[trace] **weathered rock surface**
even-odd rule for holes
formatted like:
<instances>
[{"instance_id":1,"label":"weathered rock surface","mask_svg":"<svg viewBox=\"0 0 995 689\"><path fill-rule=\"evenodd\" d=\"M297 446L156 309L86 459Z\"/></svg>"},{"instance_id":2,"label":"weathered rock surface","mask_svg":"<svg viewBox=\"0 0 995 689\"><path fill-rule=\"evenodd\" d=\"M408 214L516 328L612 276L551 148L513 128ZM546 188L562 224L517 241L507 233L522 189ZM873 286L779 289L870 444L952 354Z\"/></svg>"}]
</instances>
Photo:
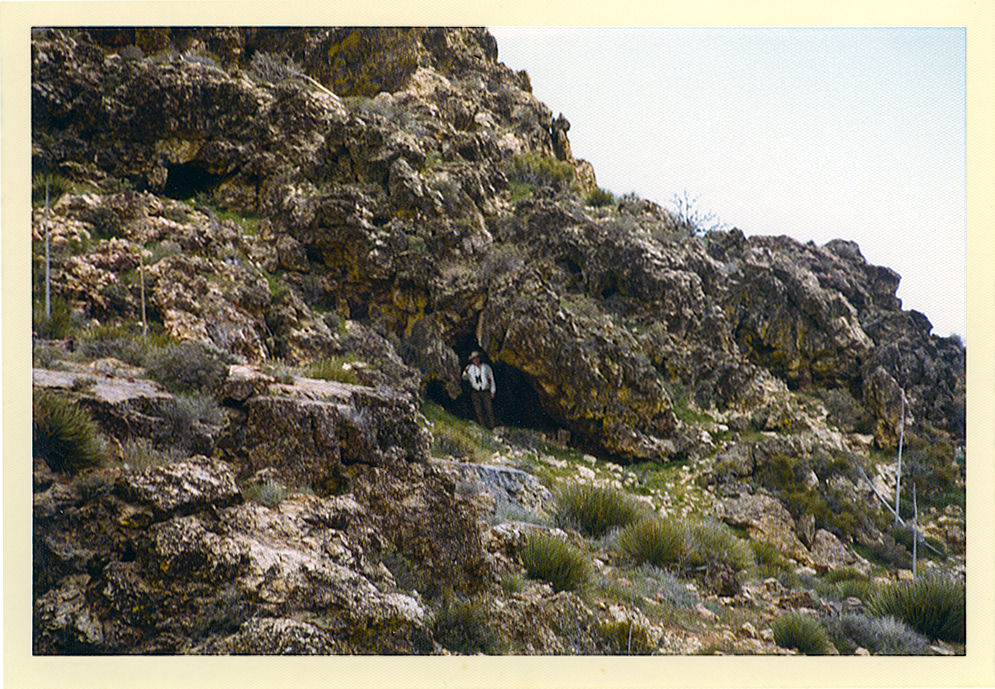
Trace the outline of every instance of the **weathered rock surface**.
<instances>
[{"instance_id":1,"label":"weathered rock surface","mask_svg":"<svg viewBox=\"0 0 995 689\"><path fill-rule=\"evenodd\" d=\"M703 408L722 409L765 404L772 377L794 388L842 388L857 394L877 420L875 438L886 449L896 444L896 391L903 387L914 419L963 440L963 349L930 335L928 320L900 310L894 271L867 264L854 244L838 240L819 248L786 238L748 238L738 231L712 233L703 243L683 235L668 212L651 204L624 203L612 214L598 214L564 197L538 193L507 215L507 159L518 153L546 155L583 168L569 153L568 121L553 116L529 91L527 78L499 64L493 38L480 29L157 30L139 40L165 59L122 59L121 47L139 39L134 30L50 33L33 43L36 127L50 138L35 150L39 166L57 158L66 172L127 179L152 193L65 198L56 211L56 236L114 234L89 257L75 256L64 266L66 294L95 314L138 314L138 287L120 279L150 241L178 247L183 253L150 258L144 277L154 315L174 337L208 340L254 364L276 355L295 362L347 352L349 345L319 309L371 325L422 379L457 395L460 359L475 342L522 375L550 417L610 455L635 460L678 458L697 451L674 416L668 384L688 385ZM260 73L246 55L284 53L335 95ZM193 210L153 194L185 198L199 192L226 209L262 215L258 234L250 235L202 205ZM219 62L187 56L214 49ZM279 289L266 284L265 273L279 273ZM392 375L407 375L395 360ZM96 95L113 86L112 98Z\"/></svg>"},{"instance_id":2,"label":"weathered rock surface","mask_svg":"<svg viewBox=\"0 0 995 689\"><path fill-rule=\"evenodd\" d=\"M643 467L679 461L680 481L644 499L659 510L707 511L815 572L868 567L850 546L900 550L886 530L871 485L884 495L895 488L895 474L875 455L915 441L913 467L938 474L932 499L962 486L964 469L953 460L965 442L965 348L957 338L936 338L925 315L901 309L894 270L868 264L852 241L802 244L787 237L748 237L738 229L699 236L651 201L626 197L611 209L586 206L582 196L597 187L593 168L570 152L569 123L533 96L527 75L500 64L495 40L484 28L109 28L39 30L32 37L32 154L34 170L60 178L67 193L32 214L35 246L51 239L53 297L98 334L79 345L96 361L33 370L34 388L59 390L90 412L107 442L111 464L70 479L37 460L33 468L35 644L36 653L434 653L442 650L433 628L444 596L479 603L508 647L523 653L620 652L605 630L644 629L646 649L689 654L717 644L739 652L777 652L766 629L724 629L704 643L694 631L652 625L635 604L598 607L540 584L501 596L502 577L518 572L517 550L550 512L551 492L536 477L514 469L432 459L418 406L427 396L461 414L462 367L471 349L485 349L498 374L501 409L516 421L567 439L600 459ZM209 343L237 362L212 393L217 413L200 418L125 355L100 340L101 328L131 328L144 317L157 337ZM754 606L767 617L789 607L841 613L772 579L751 583L713 563L701 577L708 596ZM965 548L963 512L933 504L924 514L927 535L960 558ZM121 463L130 445L180 454L141 471ZM302 371L337 362L351 382L316 380ZM712 625L720 618L700 600L686 609ZM656 602L675 594L656 581Z\"/></svg>"},{"instance_id":3,"label":"weathered rock surface","mask_svg":"<svg viewBox=\"0 0 995 689\"><path fill-rule=\"evenodd\" d=\"M716 506L715 512L716 517L732 525L746 528L754 540L772 543L782 554L806 565L810 559L810 553L796 535L794 520L780 502L766 495L754 494L725 499Z\"/></svg>"},{"instance_id":4,"label":"weathered rock surface","mask_svg":"<svg viewBox=\"0 0 995 689\"><path fill-rule=\"evenodd\" d=\"M154 522L142 528L132 520L119 519L116 531L125 548L105 563L77 551L73 571L37 599L35 606L35 653L193 653L432 652L423 606L408 594L397 592L389 573L377 563L381 537L370 524L367 512L349 496L323 498L304 496L290 497L273 508L252 502L224 507L225 500L216 500L195 513L179 516L208 498L220 483L234 488L230 493L239 498L232 471L224 463L201 460L122 477L120 489L105 498L105 507L123 517L133 505L134 484L175 498L154 506ZM72 518L65 514L47 525L51 529ZM210 490L185 479L193 476Z\"/></svg>"},{"instance_id":5,"label":"weathered rock surface","mask_svg":"<svg viewBox=\"0 0 995 689\"><path fill-rule=\"evenodd\" d=\"M488 583L487 563L482 550L473 509L456 495L454 479L426 464L426 441L414 418L414 407L404 397L390 397L360 386L301 378L295 385L281 384L249 367L235 367L222 392L235 407L228 412L234 421L219 433L218 449L230 462L199 457L138 471L105 468L74 482L53 474L41 461L35 470L35 518L36 652L44 653L206 652L290 653L321 649L327 652L432 653L434 648L425 608L414 592L401 592L380 559L388 550L417 564L423 590L475 591ZM126 426L138 400L155 399L160 407L145 406L148 434L176 399L150 382L105 379L80 398L99 400L103 428L113 434ZM239 484L264 468L271 482L321 492L247 503ZM36 386L70 390L77 373L36 370ZM132 438L140 437L141 426L131 423ZM287 629L287 639L272 630Z\"/></svg>"}]
</instances>

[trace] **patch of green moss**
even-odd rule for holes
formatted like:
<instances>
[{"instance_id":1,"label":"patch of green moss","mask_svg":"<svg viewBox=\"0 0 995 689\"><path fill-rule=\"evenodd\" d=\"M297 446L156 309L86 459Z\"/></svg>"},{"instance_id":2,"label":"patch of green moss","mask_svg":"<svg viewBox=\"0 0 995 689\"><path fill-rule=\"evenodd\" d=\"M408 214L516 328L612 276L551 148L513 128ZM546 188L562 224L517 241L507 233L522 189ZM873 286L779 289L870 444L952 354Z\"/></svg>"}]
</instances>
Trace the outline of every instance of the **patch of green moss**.
<instances>
[{"instance_id":1,"label":"patch of green moss","mask_svg":"<svg viewBox=\"0 0 995 689\"><path fill-rule=\"evenodd\" d=\"M358 367L367 365L360 358L353 354L349 353L344 355L321 358L314 361L308 366L305 372L306 377L339 382L349 384L357 385L361 382L356 371Z\"/></svg>"},{"instance_id":2,"label":"patch of green moss","mask_svg":"<svg viewBox=\"0 0 995 689\"><path fill-rule=\"evenodd\" d=\"M490 431L475 423L455 416L436 403L426 399L422 404L420 410L427 423L426 428L433 437L431 451L434 457L450 457L460 460L481 463L488 461L500 447Z\"/></svg>"}]
</instances>

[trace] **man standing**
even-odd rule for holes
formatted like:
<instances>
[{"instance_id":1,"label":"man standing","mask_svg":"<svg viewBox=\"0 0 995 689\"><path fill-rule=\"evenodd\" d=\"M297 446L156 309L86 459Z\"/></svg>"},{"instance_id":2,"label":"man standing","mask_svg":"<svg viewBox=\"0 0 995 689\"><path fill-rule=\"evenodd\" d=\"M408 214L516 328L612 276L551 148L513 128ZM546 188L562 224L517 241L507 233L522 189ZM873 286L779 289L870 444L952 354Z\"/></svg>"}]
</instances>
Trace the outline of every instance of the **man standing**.
<instances>
[{"instance_id":1,"label":"man standing","mask_svg":"<svg viewBox=\"0 0 995 689\"><path fill-rule=\"evenodd\" d=\"M493 429L495 425L492 404L492 400L495 396L496 388L492 368L487 364L481 362L481 352L473 351L470 356L470 362L465 368L461 378L469 381L471 385L471 396L478 422L489 429Z\"/></svg>"}]
</instances>

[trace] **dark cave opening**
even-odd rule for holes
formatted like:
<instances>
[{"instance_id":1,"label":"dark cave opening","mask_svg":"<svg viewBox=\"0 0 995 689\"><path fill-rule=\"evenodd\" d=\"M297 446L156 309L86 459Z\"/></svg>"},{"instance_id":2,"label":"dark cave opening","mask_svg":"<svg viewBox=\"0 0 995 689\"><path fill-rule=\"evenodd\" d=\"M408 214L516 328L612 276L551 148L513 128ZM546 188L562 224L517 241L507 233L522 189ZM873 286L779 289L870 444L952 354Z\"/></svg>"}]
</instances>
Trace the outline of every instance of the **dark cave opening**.
<instances>
[{"instance_id":1,"label":"dark cave opening","mask_svg":"<svg viewBox=\"0 0 995 689\"><path fill-rule=\"evenodd\" d=\"M167 166L167 179L161 194L169 198L177 200L187 200L201 193L210 193L213 189L223 178L219 175L212 174L199 165L189 163Z\"/></svg>"},{"instance_id":2,"label":"dark cave opening","mask_svg":"<svg viewBox=\"0 0 995 689\"><path fill-rule=\"evenodd\" d=\"M546 411L539 396L528 376L513 366L492 360L483 351L483 361L491 366L495 377L496 393L493 403L495 419L498 426L511 426L535 430L545 433L553 433L562 427ZM442 385L432 382L427 389L427 397L458 417L477 421L470 396L470 384L463 380L461 395L456 399L452 400ZM482 351L472 336L459 341L454 348L460 359L460 372L469 362L469 354L475 350Z\"/></svg>"}]
</instances>

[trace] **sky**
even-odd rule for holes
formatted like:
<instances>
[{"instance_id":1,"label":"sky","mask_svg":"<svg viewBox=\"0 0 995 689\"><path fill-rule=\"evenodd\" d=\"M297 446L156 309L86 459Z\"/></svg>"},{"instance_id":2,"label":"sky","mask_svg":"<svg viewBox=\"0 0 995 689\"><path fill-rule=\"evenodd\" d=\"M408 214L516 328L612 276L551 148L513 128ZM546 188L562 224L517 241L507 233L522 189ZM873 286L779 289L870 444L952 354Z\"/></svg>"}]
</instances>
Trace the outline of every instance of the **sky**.
<instances>
[{"instance_id":1,"label":"sky","mask_svg":"<svg viewBox=\"0 0 995 689\"><path fill-rule=\"evenodd\" d=\"M967 335L966 202L966 31L962 28L695 28L504 27L488 27L498 41L498 59L512 69L528 71L534 96L571 122L569 137L574 156L592 162L599 186L619 195L630 192L672 208L674 196L688 194L699 210L748 235L784 235L821 245L835 238L857 241L867 262L892 268L902 277L898 291L904 307L926 314L938 336Z\"/></svg>"}]
</instances>

